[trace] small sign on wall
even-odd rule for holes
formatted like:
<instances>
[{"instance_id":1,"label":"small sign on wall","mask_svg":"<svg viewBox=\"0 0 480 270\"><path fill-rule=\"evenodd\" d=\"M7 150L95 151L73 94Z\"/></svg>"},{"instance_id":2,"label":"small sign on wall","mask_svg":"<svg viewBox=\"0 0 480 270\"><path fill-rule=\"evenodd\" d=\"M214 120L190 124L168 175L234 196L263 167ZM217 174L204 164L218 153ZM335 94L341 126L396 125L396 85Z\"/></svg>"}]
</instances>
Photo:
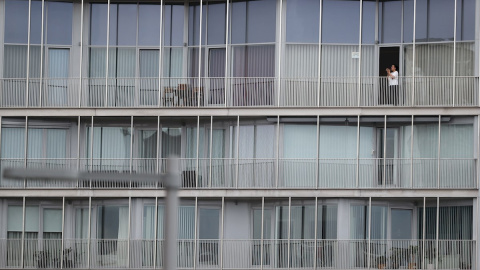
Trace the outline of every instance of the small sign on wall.
<instances>
[{"instance_id":1,"label":"small sign on wall","mask_svg":"<svg viewBox=\"0 0 480 270\"><path fill-rule=\"evenodd\" d=\"M352 59L358 59L360 56L359 52L352 52Z\"/></svg>"}]
</instances>

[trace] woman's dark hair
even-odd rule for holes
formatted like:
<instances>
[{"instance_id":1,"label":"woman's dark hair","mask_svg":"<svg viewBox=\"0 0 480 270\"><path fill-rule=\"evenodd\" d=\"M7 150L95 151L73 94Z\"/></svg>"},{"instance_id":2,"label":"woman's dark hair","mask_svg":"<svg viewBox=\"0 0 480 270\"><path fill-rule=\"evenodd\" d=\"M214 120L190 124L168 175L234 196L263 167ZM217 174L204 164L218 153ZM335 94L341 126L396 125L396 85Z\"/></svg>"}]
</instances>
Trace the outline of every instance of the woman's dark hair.
<instances>
[{"instance_id":1,"label":"woman's dark hair","mask_svg":"<svg viewBox=\"0 0 480 270\"><path fill-rule=\"evenodd\" d=\"M397 71L398 69L398 68L396 64L392 64L392 66L394 66Z\"/></svg>"}]
</instances>

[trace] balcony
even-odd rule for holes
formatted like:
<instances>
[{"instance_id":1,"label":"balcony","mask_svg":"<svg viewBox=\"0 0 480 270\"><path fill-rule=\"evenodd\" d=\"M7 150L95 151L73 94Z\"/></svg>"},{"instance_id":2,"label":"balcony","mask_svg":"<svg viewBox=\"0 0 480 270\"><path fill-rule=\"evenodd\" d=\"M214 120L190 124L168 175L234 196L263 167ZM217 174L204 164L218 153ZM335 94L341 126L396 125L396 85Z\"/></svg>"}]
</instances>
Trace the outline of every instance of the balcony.
<instances>
[{"instance_id":1,"label":"balcony","mask_svg":"<svg viewBox=\"0 0 480 270\"><path fill-rule=\"evenodd\" d=\"M476 255L476 242L472 240L405 240L325 240L303 239L277 240L229 240L225 239L205 240L195 240L178 240L177 251L177 265L179 269L205 268L210 269L268 269L291 268L366 269L475 269ZM0 239L0 267L13 269L32 268L57 268L84 269L89 268L102 269L143 269L162 268L164 261L163 256L164 240L151 240L139 239L123 240L113 239L109 240L87 239L51 239L47 240L29 239L22 241L18 239ZM22 260L22 249L24 255Z\"/></svg>"},{"instance_id":2,"label":"balcony","mask_svg":"<svg viewBox=\"0 0 480 270\"><path fill-rule=\"evenodd\" d=\"M400 158L321 159L246 159L224 158L182 158L180 162L182 187L186 189L369 189L477 189L477 160L473 158ZM97 159L82 158L78 159L10 159L0 159L2 168L9 167L22 167L26 166L30 168L50 168L77 169L95 172L124 173L164 173L166 168L166 159ZM1 179L0 188L6 189L41 188L94 189L154 189L163 187L159 183L131 181L100 181L93 179L80 179L76 181L29 179L22 181L6 179Z\"/></svg>"},{"instance_id":3,"label":"balcony","mask_svg":"<svg viewBox=\"0 0 480 270\"><path fill-rule=\"evenodd\" d=\"M400 77L398 90L390 90L386 77L337 77L315 78L253 78L193 78L81 78L35 79L0 79L0 107L7 108L15 107L50 108L127 108L150 107L154 108L215 107L380 107L388 106L411 107L439 106L444 107L466 107L479 106L479 77L456 76L430 77L421 77Z\"/></svg>"}]
</instances>

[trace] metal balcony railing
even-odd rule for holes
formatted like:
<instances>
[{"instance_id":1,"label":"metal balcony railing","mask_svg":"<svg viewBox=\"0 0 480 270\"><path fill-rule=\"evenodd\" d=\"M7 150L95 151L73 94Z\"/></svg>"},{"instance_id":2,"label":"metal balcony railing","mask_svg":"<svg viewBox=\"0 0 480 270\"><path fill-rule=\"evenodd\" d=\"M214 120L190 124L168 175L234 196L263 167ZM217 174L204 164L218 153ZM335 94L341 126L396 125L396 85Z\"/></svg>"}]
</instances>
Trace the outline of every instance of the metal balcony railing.
<instances>
[{"instance_id":1,"label":"metal balcony railing","mask_svg":"<svg viewBox=\"0 0 480 270\"><path fill-rule=\"evenodd\" d=\"M476 241L472 240L384 240L318 240L310 239L256 240L252 239L236 240L225 239L201 240L178 240L177 265L179 269L261 269L298 268L360 269L476 269ZM25 239L23 245L20 239L0 239L0 267L16 269L31 268L44 268L57 269L61 267L71 269L105 269L150 269L163 267L164 241L149 239L108 239L104 240L94 239L42 239ZM22 263L22 249L24 254Z\"/></svg>"},{"instance_id":2,"label":"metal balcony railing","mask_svg":"<svg viewBox=\"0 0 480 270\"><path fill-rule=\"evenodd\" d=\"M398 77L398 87L390 88L387 77L336 77L302 78L244 77L205 78L192 77L176 78L76 78L35 79L11 78L0 79L0 107L67 108L104 108L119 107L123 108L152 107L156 108L187 107L362 107L389 106L410 107L419 106L433 106L464 107L479 106L479 77L469 76L417 76L413 77Z\"/></svg>"},{"instance_id":3,"label":"metal balcony railing","mask_svg":"<svg viewBox=\"0 0 480 270\"><path fill-rule=\"evenodd\" d=\"M220 158L182 158L180 162L182 187L186 189L301 189L309 188L332 189L477 189L477 160L473 158L374 158L344 159L336 158L330 159L322 158L316 159L254 158L250 159ZM44 168L54 168L77 169L94 172L125 173L165 173L166 159L156 159L152 158L114 159L83 158L77 159L5 159L0 159L0 167L23 167ZM15 189L30 188L117 189L150 189L163 188L160 183L129 181L102 181L94 179L79 179L75 181L31 179L20 181L3 178L0 182L0 188L11 188Z\"/></svg>"}]
</instances>

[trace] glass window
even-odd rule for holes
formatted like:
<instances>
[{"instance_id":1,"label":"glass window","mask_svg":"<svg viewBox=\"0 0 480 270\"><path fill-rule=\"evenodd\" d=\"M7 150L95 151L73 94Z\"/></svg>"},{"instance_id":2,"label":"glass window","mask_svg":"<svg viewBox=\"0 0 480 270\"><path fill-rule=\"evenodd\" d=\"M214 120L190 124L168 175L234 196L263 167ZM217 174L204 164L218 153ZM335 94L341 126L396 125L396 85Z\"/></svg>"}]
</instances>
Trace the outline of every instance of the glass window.
<instances>
[{"instance_id":1,"label":"glass window","mask_svg":"<svg viewBox=\"0 0 480 270\"><path fill-rule=\"evenodd\" d=\"M28 9L29 3L28 1L14 0L5 0L5 24L4 43L19 43L26 44L28 39Z\"/></svg>"},{"instance_id":2,"label":"glass window","mask_svg":"<svg viewBox=\"0 0 480 270\"><path fill-rule=\"evenodd\" d=\"M28 158L39 159L45 158L49 158L62 159L66 157L67 144L66 143L67 130L61 129L52 129L32 128L28 128Z\"/></svg>"},{"instance_id":3,"label":"glass window","mask_svg":"<svg viewBox=\"0 0 480 270\"><path fill-rule=\"evenodd\" d=\"M126 159L130 157L130 128L124 127L94 127L93 134L93 158L112 159ZM89 134L87 137L87 146L90 144L90 136ZM92 155L90 152L90 147L87 147L88 156ZM90 135L90 129L89 127L87 131ZM107 161L104 162L107 164Z\"/></svg>"},{"instance_id":4,"label":"glass window","mask_svg":"<svg viewBox=\"0 0 480 270\"><path fill-rule=\"evenodd\" d=\"M200 17L202 17L202 45L206 44L205 43L206 25L207 10L206 6L203 6L202 11L202 16L200 16L200 4L190 4L189 8L188 31L189 35L188 40L188 45L199 45L200 31Z\"/></svg>"},{"instance_id":5,"label":"glass window","mask_svg":"<svg viewBox=\"0 0 480 270\"><path fill-rule=\"evenodd\" d=\"M73 7L73 3L61 2L47 2L47 8L48 12L47 21L47 44L72 45L72 27ZM97 27L97 25L94 26Z\"/></svg>"},{"instance_id":6,"label":"glass window","mask_svg":"<svg viewBox=\"0 0 480 270\"><path fill-rule=\"evenodd\" d=\"M166 4L164 8L164 46L183 46L183 42L184 40L183 36L184 28L184 6L180 5Z\"/></svg>"},{"instance_id":7,"label":"glass window","mask_svg":"<svg viewBox=\"0 0 480 270\"><path fill-rule=\"evenodd\" d=\"M315 239L315 205L308 205L296 206L292 205L291 209L290 239Z\"/></svg>"},{"instance_id":8,"label":"glass window","mask_svg":"<svg viewBox=\"0 0 480 270\"><path fill-rule=\"evenodd\" d=\"M308 125L292 124L284 125L283 140L283 154L284 158L296 159L299 158L316 158L317 154L316 148L317 146L316 139L317 141L317 126L313 124Z\"/></svg>"},{"instance_id":9,"label":"glass window","mask_svg":"<svg viewBox=\"0 0 480 270\"><path fill-rule=\"evenodd\" d=\"M374 44L375 42L375 28L376 6L376 1L368 0L364 0L363 2L362 13L362 43L365 44Z\"/></svg>"},{"instance_id":10,"label":"glass window","mask_svg":"<svg viewBox=\"0 0 480 270\"><path fill-rule=\"evenodd\" d=\"M41 42L41 35L42 19L41 21L42 15L42 2L37 0L33 0L35 1L31 1L30 27L30 43L33 44L40 44ZM45 38L46 28L46 21L44 21L44 36Z\"/></svg>"},{"instance_id":11,"label":"glass window","mask_svg":"<svg viewBox=\"0 0 480 270\"><path fill-rule=\"evenodd\" d=\"M473 119L470 117L451 117L448 122L442 122L440 132L441 132L440 137L441 142L440 147L440 158L473 158L474 154L472 145L474 144L474 134ZM460 159L458 162L462 162ZM465 169L465 174L467 171Z\"/></svg>"},{"instance_id":12,"label":"glass window","mask_svg":"<svg viewBox=\"0 0 480 270\"><path fill-rule=\"evenodd\" d=\"M62 227L62 209L44 209L43 212L43 238L46 239L61 239Z\"/></svg>"},{"instance_id":13,"label":"glass window","mask_svg":"<svg viewBox=\"0 0 480 270\"><path fill-rule=\"evenodd\" d=\"M97 225L97 238L110 240L117 239L128 239L128 220L129 210L127 206L98 206Z\"/></svg>"},{"instance_id":14,"label":"glass window","mask_svg":"<svg viewBox=\"0 0 480 270\"><path fill-rule=\"evenodd\" d=\"M337 239L337 215L338 211L337 209L337 205L320 205L319 203L317 210L317 239Z\"/></svg>"},{"instance_id":15,"label":"glass window","mask_svg":"<svg viewBox=\"0 0 480 270\"><path fill-rule=\"evenodd\" d=\"M417 2L416 15L416 41L420 42L425 41L436 41L453 40L454 28L454 16L455 4L454 0L418 0Z\"/></svg>"},{"instance_id":16,"label":"glass window","mask_svg":"<svg viewBox=\"0 0 480 270\"><path fill-rule=\"evenodd\" d=\"M291 0L286 2L286 42L311 43L319 43L319 30L320 2L316 0Z\"/></svg>"},{"instance_id":17,"label":"glass window","mask_svg":"<svg viewBox=\"0 0 480 270\"><path fill-rule=\"evenodd\" d=\"M208 44L225 44L226 39L225 38L226 29L225 31L226 17L226 3L216 3L214 4L208 4L208 19L207 23L208 25L208 34L207 38L208 40Z\"/></svg>"},{"instance_id":18,"label":"glass window","mask_svg":"<svg viewBox=\"0 0 480 270\"><path fill-rule=\"evenodd\" d=\"M414 11L414 0L404 0L403 3L403 32L403 42L405 43L409 43L413 42L413 31Z\"/></svg>"},{"instance_id":19,"label":"glass window","mask_svg":"<svg viewBox=\"0 0 480 270\"><path fill-rule=\"evenodd\" d=\"M24 152L25 146L25 128L2 128L1 141L2 145L1 152L1 158L23 158L25 154Z\"/></svg>"},{"instance_id":20,"label":"glass window","mask_svg":"<svg viewBox=\"0 0 480 270\"><path fill-rule=\"evenodd\" d=\"M382 43L397 43L401 42L402 5L402 1L400 0L394 1L388 0L379 2L379 17L380 19L378 33L379 31L379 41Z\"/></svg>"},{"instance_id":21,"label":"glass window","mask_svg":"<svg viewBox=\"0 0 480 270\"><path fill-rule=\"evenodd\" d=\"M257 46L238 46L234 47L232 51L233 55L233 62L232 73L234 77L275 77L275 45L259 45Z\"/></svg>"},{"instance_id":22,"label":"glass window","mask_svg":"<svg viewBox=\"0 0 480 270\"><path fill-rule=\"evenodd\" d=\"M139 25L138 30L138 45L143 46L158 46L160 43L160 5L148 4L139 4L139 16L138 21Z\"/></svg>"},{"instance_id":23,"label":"glass window","mask_svg":"<svg viewBox=\"0 0 480 270\"><path fill-rule=\"evenodd\" d=\"M118 42L118 46L135 46L136 44L137 17L137 4L118 4L117 32ZM117 44L111 40L111 45Z\"/></svg>"},{"instance_id":24,"label":"glass window","mask_svg":"<svg viewBox=\"0 0 480 270\"><path fill-rule=\"evenodd\" d=\"M475 0L457 0L457 40L474 40L475 38Z\"/></svg>"},{"instance_id":25,"label":"glass window","mask_svg":"<svg viewBox=\"0 0 480 270\"><path fill-rule=\"evenodd\" d=\"M275 42L276 22L276 0L255 0L257 1L236 2L232 4L232 21L231 19L232 28L231 39L233 44L252 43Z\"/></svg>"},{"instance_id":26,"label":"glass window","mask_svg":"<svg viewBox=\"0 0 480 270\"><path fill-rule=\"evenodd\" d=\"M91 23L90 32L90 45L106 45L107 37L107 4L99 4L93 3L91 4L90 17L90 25Z\"/></svg>"},{"instance_id":27,"label":"glass window","mask_svg":"<svg viewBox=\"0 0 480 270\"><path fill-rule=\"evenodd\" d=\"M359 35L360 7L360 1L334 0L323 0L322 21L322 43L343 43L354 44L358 43Z\"/></svg>"}]
</instances>

